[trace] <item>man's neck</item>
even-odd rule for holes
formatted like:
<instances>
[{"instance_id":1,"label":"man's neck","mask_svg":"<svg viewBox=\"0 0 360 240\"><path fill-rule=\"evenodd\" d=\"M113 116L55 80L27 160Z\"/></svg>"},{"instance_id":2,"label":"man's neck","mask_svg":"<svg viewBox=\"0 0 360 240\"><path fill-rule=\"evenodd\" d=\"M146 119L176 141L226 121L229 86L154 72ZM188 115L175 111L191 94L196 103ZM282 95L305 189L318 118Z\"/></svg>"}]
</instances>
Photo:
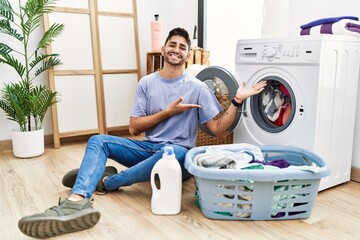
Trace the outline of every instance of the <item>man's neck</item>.
<instances>
[{"instance_id":1,"label":"man's neck","mask_svg":"<svg viewBox=\"0 0 360 240\"><path fill-rule=\"evenodd\" d=\"M183 73L185 70L185 65L179 66L174 66L167 64L165 64L163 68L164 69L161 69L159 73L161 77L168 79L172 79L178 77L183 74Z\"/></svg>"}]
</instances>

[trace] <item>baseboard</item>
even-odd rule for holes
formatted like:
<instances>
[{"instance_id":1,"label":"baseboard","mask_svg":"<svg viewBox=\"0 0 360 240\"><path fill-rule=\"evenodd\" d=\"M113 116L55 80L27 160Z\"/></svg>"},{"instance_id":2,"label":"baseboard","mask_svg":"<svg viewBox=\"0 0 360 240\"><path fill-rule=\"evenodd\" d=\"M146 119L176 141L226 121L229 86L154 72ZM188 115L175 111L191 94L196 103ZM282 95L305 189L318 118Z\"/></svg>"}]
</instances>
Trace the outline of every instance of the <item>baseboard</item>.
<instances>
[{"instance_id":1,"label":"baseboard","mask_svg":"<svg viewBox=\"0 0 360 240\"><path fill-rule=\"evenodd\" d=\"M67 143L83 141L87 141L92 135L82 135L80 136L76 136L63 138L61 139L61 143ZM0 149L3 150L12 150L12 141L10 140L1 140L0 143ZM128 130L121 130L117 131L113 131L110 133L109 134L117 136L130 137L131 137ZM54 141L53 140L53 136L52 134L50 135L45 135L44 139L45 143L46 146L53 145ZM140 136L139 139L142 139L142 136Z\"/></svg>"},{"instance_id":2,"label":"baseboard","mask_svg":"<svg viewBox=\"0 0 360 240\"><path fill-rule=\"evenodd\" d=\"M351 170L351 180L353 181L360 182L360 168L356 167L352 167Z\"/></svg>"},{"instance_id":3,"label":"baseboard","mask_svg":"<svg viewBox=\"0 0 360 240\"><path fill-rule=\"evenodd\" d=\"M10 140L3 140L1 141L0 142L0 149L3 150L12 150L12 141ZM47 135L44 137L44 141L45 145L49 145L53 144L53 136L51 135Z\"/></svg>"}]
</instances>

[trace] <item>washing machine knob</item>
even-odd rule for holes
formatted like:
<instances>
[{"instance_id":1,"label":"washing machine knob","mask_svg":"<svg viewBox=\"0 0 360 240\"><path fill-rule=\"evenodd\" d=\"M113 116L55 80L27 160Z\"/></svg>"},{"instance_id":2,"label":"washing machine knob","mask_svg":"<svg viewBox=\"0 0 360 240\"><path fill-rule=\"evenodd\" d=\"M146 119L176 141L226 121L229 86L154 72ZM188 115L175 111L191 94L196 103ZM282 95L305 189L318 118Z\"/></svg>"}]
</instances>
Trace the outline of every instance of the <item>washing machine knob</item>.
<instances>
[{"instance_id":1,"label":"washing machine knob","mask_svg":"<svg viewBox=\"0 0 360 240\"><path fill-rule=\"evenodd\" d=\"M269 47L265 49L264 54L265 57L270 58L274 57L276 54L276 49L273 47Z\"/></svg>"}]
</instances>

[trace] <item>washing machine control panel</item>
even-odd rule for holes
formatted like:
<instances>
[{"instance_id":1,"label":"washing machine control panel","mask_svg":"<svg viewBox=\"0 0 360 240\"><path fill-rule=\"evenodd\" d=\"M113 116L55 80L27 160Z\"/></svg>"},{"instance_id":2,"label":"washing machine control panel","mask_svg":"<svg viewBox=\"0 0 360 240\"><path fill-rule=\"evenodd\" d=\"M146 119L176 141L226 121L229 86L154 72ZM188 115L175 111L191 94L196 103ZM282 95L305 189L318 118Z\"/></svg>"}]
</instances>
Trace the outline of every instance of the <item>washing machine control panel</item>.
<instances>
[{"instance_id":1,"label":"washing machine control panel","mask_svg":"<svg viewBox=\"0 0 360 240\"><path fill-rule=\"evenodd\" d=\"M252 44L251 42L237 45L236 54L236 64L247 63L258 63L281 64L317 64L319 63L321 48L321 41L299 41L277 42L269 41L271 42L263 42L263 43L254 41Z\"/></svg>"},{"instance_id":2,"label":"washing machine control panel","mask_svg":"<svg viewBox=\"0 0 360 240\"><path fill-rule=\"evenodd\" d=\"M283 44L279 44L275 45L264 45L263 47L262 56L262 60L271 61L281 60L294 58L298 58L299 56L299 52L300 46L298 45L289 45L287 46Z\"/></svg>"}]
</instances>

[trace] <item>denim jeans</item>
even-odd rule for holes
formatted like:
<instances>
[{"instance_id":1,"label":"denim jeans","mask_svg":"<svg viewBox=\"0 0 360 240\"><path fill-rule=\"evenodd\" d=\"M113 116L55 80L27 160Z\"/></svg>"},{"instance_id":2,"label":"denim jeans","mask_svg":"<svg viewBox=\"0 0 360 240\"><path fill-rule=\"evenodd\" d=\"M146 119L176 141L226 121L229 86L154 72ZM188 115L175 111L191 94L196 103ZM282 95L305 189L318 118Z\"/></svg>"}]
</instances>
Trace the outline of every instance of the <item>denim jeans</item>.
<instances>
[{"instance_id":1,"label":"denim jeans","mask_svg":"<svg viewBox=\"0 0 360 240\"><path fill-rule=\"evenodd\" d=\"M107 135L95 135L90 138L87 144L86 150L74 185L72 189L72 194L78 194L90 199L96 188L97 183L101 180L108 158L113 160L128 168L116 174L108 177L104 183L106 190L115 190L123 186L127 186L136 183L149 181L152 169L155 164L162 156L165 144L161 144L148 141L143 141ZM191 176L184 167L185 156L188 150L182 146L172 145L174 149L175 155L181 166L183 179Z\"/></svg>"}]
</instances>

